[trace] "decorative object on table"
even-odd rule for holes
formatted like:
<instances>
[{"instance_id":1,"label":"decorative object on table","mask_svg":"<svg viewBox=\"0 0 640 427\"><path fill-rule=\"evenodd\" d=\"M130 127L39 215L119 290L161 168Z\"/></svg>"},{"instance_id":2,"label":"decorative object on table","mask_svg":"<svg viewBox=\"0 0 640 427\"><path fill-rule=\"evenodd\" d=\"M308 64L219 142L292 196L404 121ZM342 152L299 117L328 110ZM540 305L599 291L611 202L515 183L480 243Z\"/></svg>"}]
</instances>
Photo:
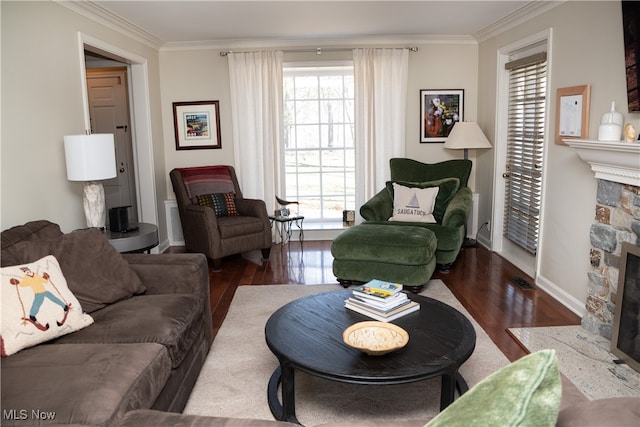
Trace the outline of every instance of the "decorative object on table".
<instances>
[{"instance_id":1,"label":"decorative object on table","mask_svg":"<svg viewBox=\"0 0 640 427\"><path fill-rule=\"evenodd\" d=\"M382 322L389 322L413 312L419 310L420 304L409 299L406 293L401 292L403 285L374 279L353 289L352 294L345 302L345 308L349 309L358 313Z\"/></svg>"},{"instance_id":2,"label":"decorative object on table","mask_svg":"<svg viewBox=\"0 0 640 427\"><path fill-rule=\"evenodd\" d=\"M636 141L637 133L635 128L631 123L627 123L624 127L624 141L627 142L634 142Z\"/></svg>"},{"instance_id":3,"label":"decorative object on table","mask_svg":"<svg viewBox=\"0 0 640 427\"><path fill-rule=\"evenodd\" d=\"M587 139L589 123L590 85L582 85L580 86L566 87L557 89L556 105L556 128L555 143L559 145L566 145L562 140L568 138Z\"/></svg>"},{"instance_id":4,"label":"decorative object on table","mask_svg":"<svg viewBox=\"0 0 640 427\"><path fill-rule=\"evenodd\" d=\"M174 102L173 107L176 150L201 149L221 149L221 143L219 105L219 101L198 101L196 102Z\"/></svg>"},{"instance_id":5,"label":"decorative object on table","mask_svg":"<svg viewBox=\"0 0 640 427\"><path fill-rule=\"evenodd\" d=\"M486 137L476 122L464 122L460 121L455 124L444 144L444 148L451 149L464 149L464 160L468 159L468 149L477 149L490 148L493 146Z\"/></svg>"},{"instance_id":6,"label":"decorative object on table","mask_svg":"<svg viewBox=\"0 0 640 427\"><path fill-rule=\"evenodd\" d=\"M343 225L346 226L353 226L355 223L355 211L353 210L343 210Z\"/></svg>"},{"instance_id":7,"label":"decorative object on table","mask_svg":"<svg viewBox=\"0 0 640 427\"><path fill-rule=\"evenodd\" d=\"M352 325L345 329L343 333L343 340L346 345L361 351L371 356L377 356L386 354L404 347L409 342L409 335L404 329L394 324L371 321L364 321Z\"/></svg>"},{"instance_id":8,"label":"decorative object on table","mask_svg":"<svg viewBox=\"0 0 640 427\"><path fill-rule=\"evenodd\" d=\"M598 132L598 141L607 141L616 142L621 141L623 128L623 117L622 113L616 111L614 102L612 100L610 110L602 115L601 123Z\"/></svg>"},{"instance_id":9,"label":"decorative object on table","mask_svg":"<svg viewBox=\"0 0 640 427\"><path fill-rule=\"evenodd\" d=\"M116 164L114 138L113 134L90 134L88 135L72 135L64 136L65 157L67 170L67 178L71 181L84 181L83 190L83 202L86 219L87 227L96 227L104 229L106 220L104 188L100 181L116 177Z\"/></svg>"},{"instance_id":10,"label":"decorative object on table","mask_svg":"<svg viewBox=\"0 0 640 427\"><path fill-rule=\"evenodd\" d=\"M420 143L443 142L449 135L455 123L463 120L464 100L464 89L455 90L444 89L440 90L420 90Z\"/></svg>"},{"instance_id":11,"label":"decorative object on table","mask_svg":"<svg viewBox=\"0 0 640 427\"><path fill-rule=\"evenodd\" d=\"M114 207L109 209L109 230L112 232L127 232L129 228L128 209L132 206L121 206L119 207Z\"/></svg>"},{"instance_id":12,"label":"decorative object on table","mask_svg":"<svg viewBox=\"0 0 640 427\"><path fill-rule=\"evenodd\" d=\"M403 288L402 284L385 281L377 279L374 279L354 289L354 292L360 292L365 294L384 298L398 294Z\"/></svg>"},{"instance_id":13,"label":"decorative object on table","mask_svg":"<svg viewBox=\"0 0 640 427\"><path fill-rule=\"evenodd\" d=\"M276 200L283 208L280 209L280 215L276 214L276 216L280 216L287 217L291 214L290 209L286 206L290 205L294 205L293 204L297 205L296 210L296 215L300 214L299 213L299 202L297 201L291 201L285 200L277 196L275 196Z\"/></svg>"}]
</instances>

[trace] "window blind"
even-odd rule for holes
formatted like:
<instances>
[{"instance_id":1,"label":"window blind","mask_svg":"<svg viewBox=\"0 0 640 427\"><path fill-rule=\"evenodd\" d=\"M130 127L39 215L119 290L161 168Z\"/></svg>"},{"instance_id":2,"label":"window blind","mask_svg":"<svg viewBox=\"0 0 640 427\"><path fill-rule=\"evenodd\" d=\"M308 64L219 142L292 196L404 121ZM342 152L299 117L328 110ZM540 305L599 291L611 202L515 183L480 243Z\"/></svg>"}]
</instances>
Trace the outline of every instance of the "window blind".
<instances>
[{"instance_id":1,"label":"window blind","mask_svg":"<svg viewBox=\"0 0 640 427\"><path fill-rule=\"evenodd\" d=\"M508 116L506 182L505 195L504 236L527 251L533 254L537 252L541 198L544 139L545 130L546 82L547 67L546 53L539 53L506 64L506 68L509 72L509 99Z\"/></svg>"}]
</instances>

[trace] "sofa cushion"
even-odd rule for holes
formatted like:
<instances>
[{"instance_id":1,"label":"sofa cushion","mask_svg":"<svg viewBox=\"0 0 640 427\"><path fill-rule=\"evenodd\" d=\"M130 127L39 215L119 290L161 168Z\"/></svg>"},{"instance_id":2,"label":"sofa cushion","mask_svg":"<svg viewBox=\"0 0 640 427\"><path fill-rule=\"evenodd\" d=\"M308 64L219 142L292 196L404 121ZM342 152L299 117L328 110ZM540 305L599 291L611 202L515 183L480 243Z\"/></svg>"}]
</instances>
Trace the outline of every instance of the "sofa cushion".
<instances>
[{"instance_id":1,"label":"sofa cushion","mask_svg":"<svg viewBox=\"0 0 640 427\"><path fill-rule=\"evenodd\" d=\"M460 187L467 187L472 167L472 161L467 159L454 159L430 164L424 163L408 158L392 158L390 161L390 174L391 180L397 181L416 182L424 182L442 179L444 178L455 177L460 180Z\"/></svg>"},{"instance_id":2,"label":"sofa cushion","mask_svg":"<svg viewBox=\"0 0 640 427\"><path fill-rule=\"evenodd\" d=\"M438 188L437 194L433 208L433 216L436 220L431 222L435 222L442 223L445 212L449 204L456 194L459 188L460 179L453 177L431 181L419 182L395 181L390 181L386 183L386 187L394 203L394 213L395 211L395 194L394 185L398 185L410 188L419 188L423 189L430 188Z\"/></svg>"},{"instance_id":3,"label":"sofa cushion","mask_svg":"<svg viewBox=\"0 0 640 427\"><path fill-rule=\"evenodd\" d=\"M190 415L164 412L152 410L137 410L127 413L125 416L117 425L117 427L264 427L283 427L288 426L293 427L298 425L292 423L260 419L248 419Z\"/></svg>"},{"instance_id":4,"label":"sofa cushion","mask_svg":"<svg viewBox=\"0 0 640 427\"><path fill-rule=\"evenodd\" d=\"M5 417L2 421L2 426L19 426L32 425L36 422L31 416L33 410L56 415L52 421L58 424L71 424L101 426L111 426L129 410L151 407L165 384L171 371L169 358L165 348L158 344L144 343L139 345L117 344L113 345L93 344L63 345L53 344L41 345L27 349L14 356L4 359L2 363L2 408L25 410L30 422Z\"/></svg>"},{"instance_id":5,"label":"sofa cushion","mask_svg":"<svg viewBox=\"0 0 640 427\"><path fill-rule=\"evenodd\" d=\"M262 233L264 230L264 224L261 218L248 216L229 216L218 218L218 228L222 239L228 239L255 233Z\"/></svg>"},{"instance_id":6,"label":"sofa cushion","mask_svg":"<svg viewBox=\"0 0 640 427\"><path fill-rule=\"evenodd\" d=\"M635 397L617 397L583 402L568 407L560 411L557 423L557 427L598 427L605 426L628 427L635 427L640 426L640 398Z\"/></svg>"},{"instance_id":7,"label":"sofa cushion","mask_svg":"<svg viewBox=\"0 0 640 427\"><path fill-rule=\"evenodd\" d=\"M195 196L195 201L198 205L211 207L214 211L216 217L233 216L239 215L235 202L235 194L231 192L229 193L220 193Z\"/></svg>"},{"instance_id":8,"label":"sofa cushion","mask_svg":"<svg viewBox=\"0 0 640 427\"><path fill-rule=\"evenodd\" d=\"M525 356L485 378L434 418L425 427L445 426L449 427L494 426L508 427L513 426L522 426L551 427L556 425L561 401L561 383L555 350L543 350Z\"/></svg>"},{"instance_id":9,"label":"sofa cushion","mask_svg":"<svg viewBox=\"0 0 640 427\"><path fill-rule=\"evenodd\" d=\"M1 303L2 315L0 319L0 339L2 356L9 356L23 349L81 329L93 323L93 319L82 311L81 305L68 288L65 278L55 257L49 255L35 262L1 269Z\"/></svg>"},{"instance_id":10,"label":"sofa cushion","mask_svg":"<svg viewBox=\"0 0 640 427\"><path fill-rule=\"evenodd\" d=\"M0 264L2 267L27 263L32 262L43 257L45 255L40 252L36 254L25 254L21 248L16 248L15 245L24 241L35 240L51 239L59 237L63 234L58 225L45 220L38 220L29 222L23 225L13 227L9 229L2 231L0 241L2 250L0 258Z\"/></svg>"},{"instance_id":11,"label":"sofa cushion","mask_svg":"<svg viewBox=\"0 0 640 427\"><path fill-rule=\"evenodd\" d=\"M164 345L167 349L172 362L172 368L179 366L189 349L193 344L197 337L205 301L196 296L184 294L161 294L157 295L141 295L110 305L91 314L96 322L90 327L71 335L63 337L55 342L60 344L95 343L135 343L154 342Z\"/></svg>"},{"instance_id":12,"label":"sofa cushion","mask_svg":"<svg viewBox=\"0 0 640 427\"><path fill-rule=\"evenodd\" d=\"M122 256L108 241L100 230L93 228L76 231L50 239L30 239L16 244L14 251L21 252L23 257L41 257L51 253L56 256L67 279L69 288L79 300L86 312L91 313L107 305L143 292L145 288L139 278Z\"/></svg>"}]
</instances>

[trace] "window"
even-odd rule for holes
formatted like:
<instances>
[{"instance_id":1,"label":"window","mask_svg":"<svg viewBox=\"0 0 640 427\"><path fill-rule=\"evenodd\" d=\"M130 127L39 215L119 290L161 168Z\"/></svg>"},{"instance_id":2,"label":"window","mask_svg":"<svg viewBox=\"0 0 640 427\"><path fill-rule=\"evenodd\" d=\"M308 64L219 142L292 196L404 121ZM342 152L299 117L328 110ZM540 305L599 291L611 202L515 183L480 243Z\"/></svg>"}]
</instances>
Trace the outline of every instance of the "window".
<instances>
[{"instance_id":1,"label":"window","mask_svg":"<svg viewBox=\"0 0 640 427\"><path fill-rule=\"evenodd\" d=\"M354 113L354 89L353 66L330 64L309 66L288 64L284 69L284 135L283 144L285 199L299 201L301 211L306 220L319 222L342 221L342 210L355 208L355 197Z\"/></svg>"},{"instance_id":2,"label":"window","mask_svg":"<svg viewBox=\"0 0 640 427\"><path fill-rule=\"evenodd\" d=\"M545 116L547 72L546 51L507 63L506 68L509 72L509 93L507 151L507 182L505 190L505 209L503 233L505 237L535 255L537 250L542 187L543 153L545 134Z\"/></svg>"}]
</instances>

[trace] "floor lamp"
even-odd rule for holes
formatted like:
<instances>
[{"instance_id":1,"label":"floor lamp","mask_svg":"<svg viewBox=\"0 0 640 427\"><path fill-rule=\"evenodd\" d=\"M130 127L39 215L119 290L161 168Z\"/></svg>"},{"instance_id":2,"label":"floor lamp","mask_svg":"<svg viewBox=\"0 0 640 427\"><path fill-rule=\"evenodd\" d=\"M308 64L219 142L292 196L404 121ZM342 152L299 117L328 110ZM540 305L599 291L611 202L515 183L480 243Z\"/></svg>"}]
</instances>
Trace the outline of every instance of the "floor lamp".
<instances>
[{"instance_id":1,"label":"floor lamp","mask_svg":"<svg viewBox=\"0 0 640 427\"><path fill-rule=\"evenodd\" d=\"M492 146L476 122L456 122L451 131L444 144L444 147L448 149L464 149L464 159L468 160L468 149L482 149L491 148ZM464 239L463 246L475 246L477 243L475 239L470 239L466 237L467 233L467 225L465 222Z\"/></svg>"},{"instance_id":2,"label":"floor lamp","mask_svg":"<svg viewBox=\"0 0 640 427\"><path fill-rule=\"evenodd\" d=\"M83 190L83 202L86 219L87 227L97 227L104 230L106 221L104 187L99 181L116 177L116 164L114 138L113 134L91 134L89 135L74 135L64 136L65 157L67 170L67 178L71 181L84 181Z\"/></svg>"}]
</instances>

